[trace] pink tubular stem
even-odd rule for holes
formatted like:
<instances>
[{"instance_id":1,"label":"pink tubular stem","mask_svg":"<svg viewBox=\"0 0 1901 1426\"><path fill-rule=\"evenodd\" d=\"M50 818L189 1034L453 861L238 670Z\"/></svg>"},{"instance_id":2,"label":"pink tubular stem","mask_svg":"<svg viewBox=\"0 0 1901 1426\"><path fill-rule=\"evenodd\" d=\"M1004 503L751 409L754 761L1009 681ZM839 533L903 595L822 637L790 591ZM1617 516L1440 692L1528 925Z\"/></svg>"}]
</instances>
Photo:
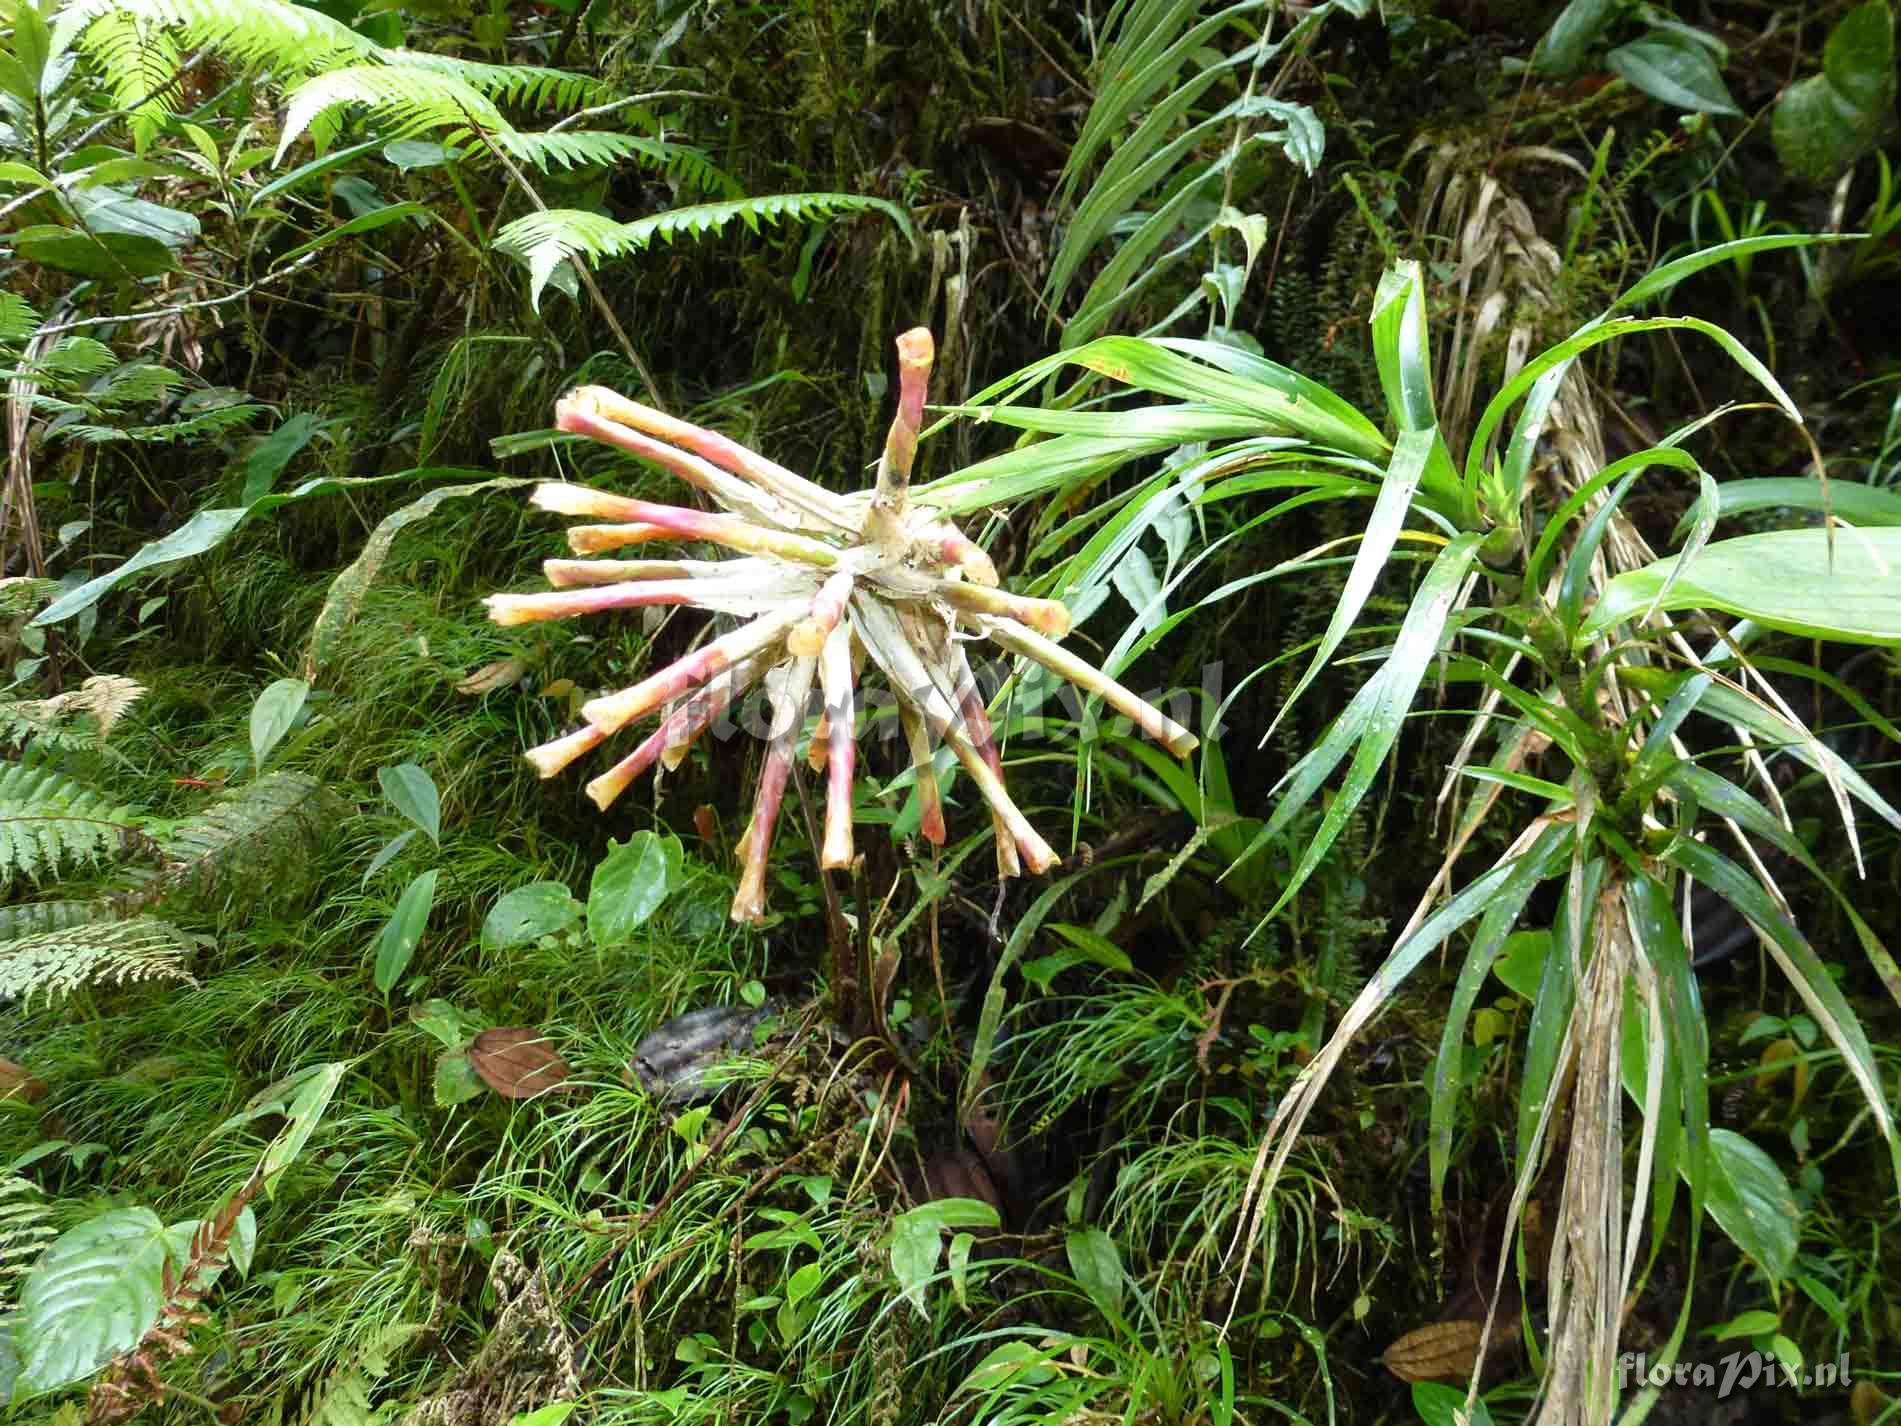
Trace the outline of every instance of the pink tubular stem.
<instances>
[{"instance_id":1,"label":"pink tubular stem","mask_svg":"<svg viewBox=\"0 0 1901 1426\"><path fill-rule=\"evenodd\" d=\"M797 610L765 615L687 655L638 684L584 704L582 711L587 720L605 733L611 733L695 687L741 660L759 653L781 637L799 615Z\"/></svg>"},{"instance_id":2,"label":"pink tubular stem","mask_svg":"<svg viewBox=\"0 0 1901 1426\"><path fill-rule=\"evenodd\" d=\"M606 388L590 386L571 391L566 400L620 425L634 428L706 459L833 528L846 529L838 496L729 438L644 405Z\"/></svg>"},{"instance_id":3,"label":"pink tubular stem","mask_svg":"<svg viewBox=\"0 0 1901 1426\"><path fill-rule=\"evenodd\" d=\"M943 846L948 838L940 789L936 777L931 744L924 716L905 694L899 693L898 700L900 722L911 754L920 804L920 833L935 846Z\"/></svg>"},{"instance_id":4,"label":"pink tubular stem","mask_svg":"<svg viewBox=\"0 0 1901 1426\"><path fill-rule=\"evenodd\" d=\"M548 559L543 564L544 577L555 589L612 584L638 580L667 580L693 578L699 570L712 568L706 562L653 560L594 560Z\"/></svg>"},{"instance_id":5,"label":"pink tubular stem","mask_svg":"<svg viewBox=\"0 0 1901 1426\"><path fill-rule=\"evenodd\" d=\"M797 516L764 491L696 456L605 417L594 406L570 396L556 403L556 428L619 448L662 467L727 507L786 524L797 524Z\"/></svg>"},{"instance_id":6,"label":"pink tubular stem","mask_svg":"<svg viewBox=\"0 0 1901 1426\"><path fill-rule=\"evenodd\" d=\"M767 683L774 711L772 737L761 773L752 816L742 850L742 872L730 913L735 922L758 922L764 918L764 880L775 827L816 668L816 659L801 657L785 667L777 686Z\"/></svg>"},{"instance_id":7,"label":"pink tubular stem","mask_svg":"<svg viewBox=\"0 0 1901 1426\"><path fill-rule=\"evenodd\" d=\"M598 727L588 724L555 740L526 750L524 756L536 769L540 777L545 779L556 775L576 759L600 744L606 736Z\"/></svg>"}]
</instances>

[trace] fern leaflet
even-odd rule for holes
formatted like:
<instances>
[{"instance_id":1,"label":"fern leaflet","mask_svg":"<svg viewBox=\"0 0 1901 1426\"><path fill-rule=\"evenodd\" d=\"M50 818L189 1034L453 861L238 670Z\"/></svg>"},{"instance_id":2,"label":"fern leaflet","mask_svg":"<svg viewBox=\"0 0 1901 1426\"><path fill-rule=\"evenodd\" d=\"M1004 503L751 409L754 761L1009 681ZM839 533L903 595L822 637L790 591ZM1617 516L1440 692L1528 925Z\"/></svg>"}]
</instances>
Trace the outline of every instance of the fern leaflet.
<instances>
[{"instance_id":1,"label":"fern leaflet","mask_svg":"<svg viewBox=\"0 0 1901 1426\"><path fill-rule=\"evenodd\" d=\"M44 933L0 944L0 1001L17 1000L26 1004L36 995L59 996L89 984L112 983L120 984L162 978L196 984L186 967L187 958L205 941L156 918L141 917L125 921L95 924Z\"/></svg>"},{"instance_id":2,"label":"fern leaflet","mask_svg":"<svg viewBox=\"0 0 1901 1426\"><path fill-rule=\"evenodd\" d=\"M706 192L717 192L729 197L741 196L738 182L712 162L701 150L688 145L633 135L594 131L551 133L510 132L492 135L494 142L512 156L532 164L546 173L555 164L565 167L603 166L630 160L641 162Z\"/></svg>"},{"instance_id":3,"label":"fern leaflet","mask_svg":"<svg viewBox=\"0 0 1901 1426\"><path fill-rule=\"evenodd\" d=\"M882 212L910 238L911 226L903 212L888 201L867 196L836 193L794 193L684 206L626 224L583 209L553 209L526 215L502 227L495 236L495 247L520 259L529 268L531 303L537 307L541 292L560 263L582 256L594 263L640 251L656 240L671 242L677 236L696 238L721 231L736 219L756 234L762 223L822 221L842 212Z\"/></svg>"},{"instance_id":4,"label":"fern leaflet","mask_svg":"<svg viewBox=\"0 0 1901 1426\"><path fill-rule=\"evenodd\" d=\"M37 883L67 866L98 861L130 840L146 840L138 825L138 815L130 808L114 803L110 797L50 768L13 764L0 770L0 890L21 877Z\"/></svg>"},{"instance_id":5,"label":"fern leaflet","mask_svg":"<svg viewBox=\"0 0 1901 1426\"><path fill-rule=\"evenodd\" d=\"M9 1172L0 1174L0 1313L12 1308L11 1280L24 1275L55 1231L51 1224L52 1210L35 1184L26 1178Z\"/></svg>"},{"instance_id":6,"label":"fern leaflet","mask_svg":"<svg viewBox=\"0 0 1901 1426\"><path fill-rule=\"evenodd\" d=\"M461 77L431 67L366 63L341 68L306 79L289 96L276 161L281 162L293 143L315 120L354 105L373 111L387 126L382 135L393 138L435 129L449 129L451 139L466 136L472 128L501 133L513 129L491 99Z\"/></svg>"},{"instance_id":7,"label":"fern leaflet","mask_svg":"<svg viewBox=\"0 0 1901 1426\"><path fill-rule=\"evenodd\" d=\"M54 900L4 907L0 907L0 943L71 928L106 918L111 914L109 906L101 902L77 900Z\"/></svg>"}]
</instances>

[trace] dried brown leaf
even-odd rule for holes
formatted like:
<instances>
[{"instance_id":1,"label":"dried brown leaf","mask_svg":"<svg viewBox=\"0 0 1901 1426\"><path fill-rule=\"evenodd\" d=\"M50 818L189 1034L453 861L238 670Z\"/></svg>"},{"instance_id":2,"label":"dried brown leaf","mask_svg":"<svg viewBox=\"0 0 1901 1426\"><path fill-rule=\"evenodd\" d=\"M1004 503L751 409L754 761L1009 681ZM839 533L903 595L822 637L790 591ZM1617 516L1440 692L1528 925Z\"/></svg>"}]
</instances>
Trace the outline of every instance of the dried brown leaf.
<instances>
[{"instance_id":1,"label":"dried brown leaf","mask_svg":"<svg viewBox=\"0 0 1901 1426\"><path fill-rule=\"evenodd\" d=\"M509 687L519 681L528 671L527 664L519 658L510 658L490 663L472 672L454 685L456 693L471 696L478 696Z\"/></svg>"},{"instance_id":2,"label":"dried brown leaf","mask_svg":"<svg viewBox=\"0 0 1901 1426\"><path fill-rule=\"evenodd\" d=\"M0 1100L18 1098L28 1103L36 1102L44 1096L47 1087L44 1082L33 1076L22 1066L8 1059L0 1058Z\"/></svg>"},{"instance_id":3,"label":"dried brown leaf","mask_svg":"<svg viewBox=\"0 0 1901 1426\"><path fill-rule=\"evenodd\" d=\"M570 1067L549 1045L543 1033L531 1027L497 1027L480 1033L469 1049L470 1064L480 1078L497 1093L511 1099L526 1099L559 1088L571 1075Z\"/></svg>"},{"instance_id":4,"label":"dried brown leaf","mask_svg":"<svg viewBox=\"0 0 1901 1426\"><path fill-rule=\"evenodd\" d=\"M1468 1379L1476 1359L1483 1328L1482 1321L1458 1320L1428 1324L1404 1335L1392 1343L1383 1354L1382 1362L1396 1377L1407 1382L1429 1381L1454 1383Z\"/></svg>"}]
</instances>

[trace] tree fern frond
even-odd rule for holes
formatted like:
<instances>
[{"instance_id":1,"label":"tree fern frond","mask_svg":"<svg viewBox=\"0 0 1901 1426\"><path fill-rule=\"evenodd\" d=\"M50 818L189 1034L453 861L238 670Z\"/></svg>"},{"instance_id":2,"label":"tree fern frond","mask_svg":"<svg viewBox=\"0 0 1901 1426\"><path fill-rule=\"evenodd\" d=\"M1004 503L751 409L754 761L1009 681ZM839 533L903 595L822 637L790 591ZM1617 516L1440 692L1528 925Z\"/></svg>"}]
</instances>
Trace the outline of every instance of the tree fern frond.
<instances>
[{"instance_id":1,"label":"tree fern frond","mask_svg":"<svg viewBox=\"0 0 1901 1426\"><path fill-rule=\"evenodd\" d=\"M705 192L715 192L737 198L741 191L736 180L715 165L705 153L692 146L627 134L595 131L577 131L554 133L512 132L492 136L501 149L545 172L557 164L563 167L605 166L629 160L642 162Z\"/></svg>"},{"instance_id":2,"label":"tree fern frond","mask_svg":"<svg viewBox=\"0 0 1901 1426\"><path fill-rule=\"evenodd\" d=\"M463 78L428 65L364 63L345 67L305 79L289 96L276 161L280 162L296 139L320 117L334 117L349 106L371 110L384 126L383 135L392 138L438 129L449 129L449 142L468 133L473 125L494 133L513 130L491 99Z\"/></svg>"},{"instance_id":3,"label":"tree fern frond","mask_svg":"<svg viewBox=\"0 0 1901 1426\"><path fill-rule=\"evenodd\" d=\"M147 901L179 895L198 900L229 900L271 885L273 898L281 900L298 874L309 867L328 827L341 820L341 801L313 778L293 773L273 773L233 790L163 835L158 842L160 870L134 872L133 879Z\"/></svg>"},{"instance_id":4,"label":"tree fern frond","mask_svg":"<svg viewBox=\"0 0 1901 1426\"><path fill-rule=\"evenodd\" d=\"M166 444L219 436L246 425L272 408L259 403L240 403L213 409L183 420L159 424L124 427L109 426L92 423L75 423L60 427L55 434L88 444L103 444L115 442L156 443Z\"/></svg>"},{"instance_id":5,"label":"tree fern frond","mask_svg":"<svg viewBox=\"0 0 1901 1426\"><path fill-rule=\"evenodd\" d=\"M498 65L403 49L383 50L385 61L393 65L427 69L456 79L493 99L537 110L556 108L569 109L608 97L610 92L599 80L582 74L530 65Z\"/></svg>"},{"instance_id":6,"label":"tree fern frond","mask_svg":"<svg viewBox=\"0 0 1901 1426\"><path fill-rule=\"evenodd\" d=\"M79 687L44 699L0 701L0 748L33 744L40 749L94 747L147 690L135 680L117 675L94 675ZM92 728L70 727L67 721L78 716L90 717Z\"/></svg>"},{"instance_id":7,"label":"tree fern frond","mask_svg":"<svg viewBox=\"0 0 1901 1426\"><path fill-rule=\"evenodd\" d=\"M561 262L585 256L592 264L640 251L656 240L670 241L679 236L697 238L721 231L736 219L756 234L762 221L820 221L842 212L877 211L888 217L910 238L910 221L897 206L878 198L837 193L794 193L684 206L626 224L585 210L555 209L525 215L505 225L495 234L495 247L522 260L530 272L531 302L538 307L539 294Z\"/></svg>"},{"instance_id":8,"label":"tree fern frond","mask_svg":"<svg viewBox=\"0 0 1901 1426\"><path fill-rule=\"evenodd\" d=\"M11 345L23 345L42 324L42 315L23 298L11 291L0 291L0 343Z\"/></svg>"},{"instance_id":9,"label":"tree fern frond","mask_svg":"<svg viewBox=\"0 0 1901 1426\"><path fill-rule=\"evenodd\" d=\"M175 32L176 43L185 49L207 49L244 68L268 68L282 76L308 74L354 59L371 57L379 48L366 37L317 10L279 0L73 0L62 8L54 25L54 49L73 41L99 65L116 90L119 86L118 73L139 68L143 56L129 51L127 28L117 21L131 18Z\"/></svg>"},{"instance_id":10,"label":"tree fern frond","mask_svg":"<svg viewBox=\"0 0 1901 1426\"><path fill-rule=\"evenodd\" d=\"M182 374L170 368L151 363L133 362L121 367L84 395L88 401L101 406L126 406L147 404L160 399L183 384L185 379Z\"/></svg>"},{"instance_id":11,"label":"tree fern frond","mask_svg":"<svg viewBox=\"0 0 1901 1426\"><path fill-rule=\"evenodd\" d=\"M29 576L14 576L0 580L0 619L10 619L35 612L59 593L59 581Z\"/></svg>"},{"instance_id":12,"label":"tree fern frond","mask_svg":"<svg viewBox=\"0 0 1901 1426\"><path fill-rule=\"evenodd\" d=\"M0 769L0 889L21 878L37 882L69 865L100 861L130 842L146 840L138 826L139 816L131 808L114 803L110 797L50 768L15 764Z\"/></svg>"},{"instance_id":13,"label":"tree fern frond","mask_svg":"<svg viewBox=\"0 0 1901 1426\"><path fill-rule=\"evenodd\" d=\"M55 900L0 907L0 943L67 929L114 917L112 909L105 901Z\"/></svg>"},{"instance_id":14,"label":"tree fern frond","mask_svg":"<svg viewBox=\"0 0 1901 1426\"><path fill-rule=\"evenodd\" d=\"M196 984L186 967L187 958L204 943L204 938L188 935L166 922L147 916L124 921L97 923L48 932L0 944L0 1001L28 1002L36 995L58 996L90 984L124 983L161 978Z\"/></svg>"},{"instance_id":15,"label":"tree fern frond","mask_svg":"<svg viewBox=\"0 0 1901 1426\"><path fill-rule=\"evenodd\" d=\"M52 1208L36 1185L19 1174L0 1172L0 1313L14 1306L11 1280L25 1275L48 1241L55 1233Z\"/></svg>"},{"instance_id":16,"label":"tree fern frond","mask_svg":"<svg viewBox=\"0 0 1901 1426\"><path fill-rule=\"evenodd\" d=\"M136 149L142 153L170 115L170 81L183 60L175 37L165 27L141 20L136 14L118 8L96 18L87 37L95 52L114 55L113 62L101 65L106 83L119 107L127 111Z\"/></svg>"}]
</instances>

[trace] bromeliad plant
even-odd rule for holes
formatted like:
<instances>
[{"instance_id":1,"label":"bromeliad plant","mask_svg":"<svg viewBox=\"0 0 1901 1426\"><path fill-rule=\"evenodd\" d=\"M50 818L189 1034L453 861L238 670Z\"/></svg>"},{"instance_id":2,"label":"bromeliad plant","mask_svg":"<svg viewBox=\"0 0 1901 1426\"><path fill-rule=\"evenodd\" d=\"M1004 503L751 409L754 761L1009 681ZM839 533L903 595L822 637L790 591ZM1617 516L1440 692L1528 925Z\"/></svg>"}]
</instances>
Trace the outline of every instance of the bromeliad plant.
<instances>
[{"instance_id":1,"label":"bromeliad plant","mask_svg":"<svg viewBox=\"0 0 1901 1426\"><path fill-rule=\"evenodd\" d=\"M1570 475L1540 455L1568 406L1558 398L1588 350L1638 332L1684 332L1715 342L1798 428L1802 419L1772 374L1729 333L1697 318L1628 315L1701 268L1812 239L1762 235L1659 266L1592 322L1510 374L1455 457L1435 406L1421 269L1402 262L1383 278L1371 322L1393 437L1333 392L1279 365L1214 341L1106 337L1043 361L979 395L966 412L1049 436L961 472L954 480L1061 497L1138 455L1177 451L1161 471L1071 519L1060 497L1031 538L1046 553L1076 548L1034 591L1075 598L1109 581L1147 532L1242 501L1260 503L1159 587L1105 665L1133 656L1199 609L1324 562L1349 563L1343 594L1288 703L1344 648L1383 573L1410 562L1418 571L1410 607L1360 659L1375 669L1339 717L1282 778L1272 810L1236 866L1307 824L1324 785L1346 764L1269 916L1306 885L1376 780L1430 671L1466 691L1469 728L1440 797L1476 785L1452 829L1442 867L1384 963L1281 1102L1247 1182L1252 1214L1236 1245L1260 1232L1264 1206L1333 1068L1414 968L1475 922L1431 1077L1430 1170L1436 1202L1450 1163L1456 1078L1468 1017L1507 939L1543 882L1561 886L1522 1057L1514 1227L1556 1142L1569 1143L1548 1268L1550 1330L1538 1421L1608 1423L1615 1407L1618 1325L1665 1237L1681 1181L1689 1191L1692 1263L1704 1209L1775 1275L1737 1190L1736 1137L1709 1127L1707 1040L1681 907L1700 884L1740 911L1838 1051L1894 1155L1896 1132L1867 1038L1841 990L1792 918L1763 858L1770 849L1828 883L1784 808L1766 760L1788 756L1821 775L1857 851L1850 799L1901 829L1901 813L1795 716L1764 669L1835 684L1809 661L1750 657L1770 630L1827 640L1901 645L1901 528L1857 528L1836 516L1871 493L1840 481L1779 481L1778 503L1818 512L1818 526L1712 540L1729 500L1688 449L1709 416L1634 454ZM1366 501L1356 533L1171 609L1184 580L1229 541L1278 516L1319 501ZM1696 482L1681 553L1655 560L1619 507L1646 471ZM1031 409L1013 403L1069 362L1166 402L1119 409ZM1626 1093L1642 1109L1638 1170L1626 1219L1623 1114ZM1901 974L1865 922L1840 901L1879 976L1901 1002ZM1459 886L1453 868L1486 825L1504 854ZM1691 718L1713 720L1726 755L1700 753ZM1726 631L1673 620L1692 609L1737 617ZM1688 1300L1667 1349L1674 1356L1688 1323Z\"/></svg>"},{"instance_id":2,"label":"bromeliad plant","mask_svg":"<svg viewBox=\"0 0 1901 1426\"><path fill-rule=\"evenodd\" d=\"M835 493L718 434L597 387L578 388L557 405L557 426L633 453L677 475L730 513L711 513L629 498L574 484L543 484L531 497L542 509L609 522L571 527L569 545L581 557L662 539L707 543L740 552L741 558L716 560L550 559L544 570L556 593L490 595L490 617L502 625L653 605L687 605L748 620L637 684L586 703L583 727L526 754L545 779L644 716L661 714L655 731L586 788L602 811L657 760L670 769L734 701L762 682L772 709L770 740L750 823L741 841L742 872L731 915L755 922L764 916L764 878L773 832L815 682L823 693L823 712L807 751L814 769L828 771L821 866L850 866L857 683L867 656L888 678L915 769L923 836L941 846L946 834L932 740L949 747L990 806L1000 875L1045 871L1057 858L1004 788L999 747L962 644L980 638L1037 663L1104 701L1178 756L1198 741L1186 729L1057 643L1071 628L1065 604L1005 591L990 558L949 520L944 505L909 487L934 352L930 333L920 327L898 338L901 395L872 490ZM985 503L1001 503L1008 493L990 489Z\"/></svg>"}]
</instances>

